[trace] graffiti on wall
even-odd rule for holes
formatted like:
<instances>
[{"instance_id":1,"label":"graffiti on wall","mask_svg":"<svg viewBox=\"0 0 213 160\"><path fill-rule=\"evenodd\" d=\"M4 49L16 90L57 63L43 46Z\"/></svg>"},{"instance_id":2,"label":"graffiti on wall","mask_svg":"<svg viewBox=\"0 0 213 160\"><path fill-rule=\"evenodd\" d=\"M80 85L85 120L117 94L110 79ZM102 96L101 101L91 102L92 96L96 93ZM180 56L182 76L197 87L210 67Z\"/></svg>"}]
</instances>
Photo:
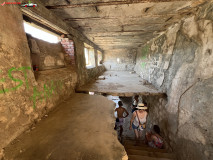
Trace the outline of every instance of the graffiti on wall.
<instances>
[{"instance_id":1,"label":"graffiti on wall","mask_svg":"<svg viewBox=\"0 0 213 160\"><path fill-rule=\"evenodd\" d=\"M33 102L33 106L34 110L36 108L36 104L37 100L40 100L42 102L44 99L46 102L49 97L50 99L55 92L55 94L59 93L55 91L60 90L61 90L63 86L63 85L62 81L50 81L49 83L45 84L44 83L43 89L44 90L40 91L36 88L38 87L33 87L33 94L30 98Z\"/></svg>"},{"instance_id":2,"label":"graffiti on wall","mask_svg":"<svg viewBox=\"0 0 213 160\"><path fill-rule=\"evenodd\" d=\"M141 58L143 62L141 63L141 67L144 68L145 68L147 63L145 62L144 62L148 57L148 55L150 47L151 46L147 45L146 46L142 48L142 53L141 51L142 57Z\"/></svg>"},{"instance_id":3,"label":"graffiti on wall","mask_svg":"<svg viewBox=\"0 0 213 160\"><path fill-rule=\"evenodd\" d=\"M14 78L12 74L13 72L18 71L22 71L24 73L25 83L27 88L29 88L29 86L27 76L27 70L31 70L31 67L26 67L14 68L14 67L8 70L8 76L13 82L17 82L18 83L15 87L9 88L4 89L0 90L0 94L9 92L14 91L21 87L24 83L21 79ZM5 82L5 78L1 78L3 79L0 79L0 82Z\"/></svg>"},{"instance_id":4,"label":"graffiti on wall","mask_svg":"<svg viewBox=\"0 0 213 160\"><path fill-rule=\"evenodd\" d=\"M28 90L29 88L29 86L27 74L27 70L31 70L31 67L22 67L18 68L12 67L14 68L10 68L7 73L8 78L12 81L15 82L16 85L12 87L8 88L4 88L2 87L1 91L0 89L0 94L4 94L10 92L18 90L20 87L24 85ZM43 85L43 90L41 91L39 91L35 85L33 88L33 92L31 97L30 95L30 100L34 101L33 102L33 107L35 110L36 106L36 103L38 99L42 101L45 100L47 101L48 97L49 99L55 92L56 94L59 93L55 91L60 90L61 90L63 86L62 80L58 80L60 81L53 81L47 82L47 83ZM18 72L16 71L21 71L24 75L24 81L20 79L14 77L13 74L14 72ZM6 80L7 79L4 78L0 79L0 82L5 82ZM2 72L0 69L0 73Z\"/></svg>"}]
</instances>

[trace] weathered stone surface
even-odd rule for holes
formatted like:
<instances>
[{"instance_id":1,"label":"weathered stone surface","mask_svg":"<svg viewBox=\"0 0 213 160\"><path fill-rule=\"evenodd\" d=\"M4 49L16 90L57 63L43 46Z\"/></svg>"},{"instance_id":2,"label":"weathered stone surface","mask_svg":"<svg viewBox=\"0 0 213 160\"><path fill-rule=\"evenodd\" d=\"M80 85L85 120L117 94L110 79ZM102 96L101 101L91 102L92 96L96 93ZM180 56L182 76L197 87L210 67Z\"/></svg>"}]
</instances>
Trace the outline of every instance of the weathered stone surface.
<instances>
[{"instance_id":1,"label":"weathered stone surface","mask_svg":"<svg viewBox=\"0 0 213 160\"><path fill-rule=\"evenodd\" d=\"M211 159L212 156L209 152L213 150L212 145L212 141L213 129L211 124L213 123L211 116L213 111L212 107L213 81L213 56L212 52L213 34L212 30L213 22L209 20L208 13L209 8L213 4L210 2L203 6L198 12L198 15L192 15L173 26L170 27L166 32L143 47L138 49L137 62L136 61L135 71L154 85L159 89L166 92L168 96L167 105L166 103L162 104L156 100L156 102L147 97L146 98L150 105L154 105L150 112L153 115L149 117L151 123L159 124L173 149L178 154L178 159L183 160L189 159L198 160L202 159L204 160ZM202 15L207 15L202 19L198 19ZM151 104L152 101L155 104Z\"/></svg>"},{"instance_id":2,"label":"weathered stone surface","mask_svg":"<svg viewBox=\"0 0 213 160\"><path fill-rule=\"evenodd\" d=\"M89 93L90 92L94 92L98 94L103 93L108 95L119 96L125 96L127 97L136 95L134 94L147 95L162 95L165 93L160 92L154 87L150 84L144 84L140 77L136 74L132 74L126 71L105 71L103 75L105 78L105 80L98 80L94 81L94 80L87 84L77 88L76 90L79 92Z\"/></svg>"},{"instance_id":3,"label":"weathered stone surface","mask_svg":"<svg viewBox=\"0 0 213 160\"><path fill-rule=\"evenodd\" d=\"M104 0L93 0L87 1L83 0L79 1L75 0L69 1L69 4L65 1L57 0L55 1L51 0L47 0L43 2L47 6L53 6L53 10L56 14L61 16L62 19L80 31L82 31L89 39L93 41L99 46L106 51L109 51L115 49L121 49L125 48L127 49L136 48L145 43L152 38L153 38L162 31L165 31L167 27L174 23L179 21L182 17L189 16L187 15L190 11L193 4L193 8L200 3L193 3L193 1L184 0L184 1L171 0L167 0L159 4L160 0L147 1L132 1L124 0L120 1ZM89 4L94 4L94 6L82 5L69 8L69 5L81 4ZM106 5L98 5L101 3L106 3ZM64 5L60 9L60 5ZM54 10L54 5L56 7ZM59 5L59 8L56 6Z\"/></svg>"},{"instance_id":4,"label":"weathered stone surface","mask_svg":"<svg viewBox=\"0 0 213 160\"><path fill-rule=\"evenodd\" d=\"M60 43L55 44L46 42L42 40L41 40L28 36L28 39L30 43L31 55L33 65L34 65L38 66L38 70L43 70L59 68L65 67L65 62L64 58L65 54L64 50L61 45Z\"/></svg>"},{"instance_id":5,"label":"weathered stone surface","mask_svg":"<svg viewBox=\"0 0 213 160\"><path fill-rule=\"evenodd\" d=\"M134 49L129 50L127 49L116 49L118 50L113 50L105 51L104 58L104 66L105 66L107 70L122 71L132 71L134 68L136 62L136 58L137 51Z\"/></svg>"},{"instance_id":6,"label":"weathered stone surface","mask_svg":"<svg viewBox=\"0 0 213 160\"><path fill-rule=\"evenodd\" d=\"M1 8L0 12L1 16L0 19L1 23L0 28L1 31L0 36L0 76L1 74L0 83L0 160L3 153L2 148L4 147L34 123L41 120L41 118L45 115L57 105L69 97L74 91L77 84L85 83L88 79L87 70L84 66L85 63L81 63L84 58L83 52L84 48L83 45L79 47L78 43L83 44L79 39L79 37L83 38L84 36L76 34L78 38L74 38L77 47L76 52L77 58L76 56L77 67L78 71L84 70L79 75L81 74L83 78L81 76L77 76L76 70L69 66L65 68L43 71L34 73L32 67L30 54L30 50L25 32L23 26L23 22L22 13L18 5L8 5ZM33 49L33 53L46 55L43 60L42 64L52 68L57 68L57 66L62 66L63 62L63 56L59 50L55 50L55 52L50 53L51 51L50 47L44 42L38 42ZM43 11L39 15L50 18L47 20L54 22L58 19L52 14L50 12L42 6L35 8L35 12ZM101 71L97 68L91 75L95 76ZM60 25L66 28L64 23ZM48 55L52 58L47 58ZM87 39L84 40L89 43ZM54 63L51 63L53 59Z\"/></svg>"}]
</instances>

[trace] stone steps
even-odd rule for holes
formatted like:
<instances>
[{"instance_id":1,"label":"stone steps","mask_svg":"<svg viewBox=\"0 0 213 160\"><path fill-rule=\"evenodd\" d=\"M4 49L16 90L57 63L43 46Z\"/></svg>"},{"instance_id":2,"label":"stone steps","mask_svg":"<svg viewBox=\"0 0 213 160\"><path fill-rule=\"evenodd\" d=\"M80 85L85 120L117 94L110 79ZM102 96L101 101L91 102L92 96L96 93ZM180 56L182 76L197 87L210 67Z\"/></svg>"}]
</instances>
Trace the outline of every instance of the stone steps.
<instances>
[{"instance_id":1,"label":"stone steps","mask_svg":"<svg viewBox=\"0 0 213 160\"><path fill-rule=\"evenodd\" d=\"M168 153L168 151L164 149L158 149L152 148L141 142L142 143L136 143L135 140L126 138L128 139L126 139L123 140L123 144L127 153L129 160L173 160L174 158L173 154L172 153Z\"/></svg>"},{"instance_id":2,"label":"stone steps","mask_svg":"<svg viewBox=\"0 0 213 160\"><path fill-rule=\"evenodd\" d=\"M164 158L173 159L173 155L171 153L167 153L155 152L140 150L128 149L126 151L128 155L137 155L144 156L153 157Z\"/></svg>"},{"instance_id":3,"label":"stone steps","mask_svg":"<svg viewBox=\"0 0 213 160\"><path fill-rule=\"evenodd\" d=\"M139 150L143 150L153 152L167 153L168 152L164 149L156 149L149 147L138 146L130 145L124 145L125 149L130 149Z\"/></svg>"},{"instance_id":4,"label":"stone steps","mask_svg":"<svg viewBox=\"0 0 213 160\"><path fill-rule=\"evenodd\" d=\"M137 155L128 155L128 160L170 160L172 159L162 158L158 158L145 156Z\"/></svg>"}]
</instances>

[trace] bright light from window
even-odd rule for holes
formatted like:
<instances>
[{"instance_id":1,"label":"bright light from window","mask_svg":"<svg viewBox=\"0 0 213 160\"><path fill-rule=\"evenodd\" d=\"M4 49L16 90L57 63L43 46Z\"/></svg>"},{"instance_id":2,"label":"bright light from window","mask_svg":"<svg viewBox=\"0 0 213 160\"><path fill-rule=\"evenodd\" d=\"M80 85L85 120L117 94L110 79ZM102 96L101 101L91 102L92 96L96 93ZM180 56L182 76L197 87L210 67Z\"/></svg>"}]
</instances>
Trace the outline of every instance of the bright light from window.
<instances>
[{"instance_id":1,"label":"bright light from window","mask_svg":"<svg viewBox=\"0 0 213 160\"><path fill-rule=\"evenodd\" d=\"M117 58L117 62L120 63L120 58Z\"/></svg>"},{"instance_id":2,"label":"bright light from window","mask_svg":"<svg viewBox=\"0 0 213 160\"><path fill-rule=\"evenodd\" d=\"M24 26L25 32L31 35L36 38L52 43L57 43L59 42L58 37L54 35L41 30L34 27L24 22Z\"/></svg>"},{"instance_id":3,"label":"bright light from window","mask_svg":"<svg viewBox=\"0 0 213 160\"><path fill-rule=\"evenodd\" d=\"M89 56L88 49L86 48L84 48L85 59L86 61L86 65L89 65Z\"/></svg>"}]
</instances>

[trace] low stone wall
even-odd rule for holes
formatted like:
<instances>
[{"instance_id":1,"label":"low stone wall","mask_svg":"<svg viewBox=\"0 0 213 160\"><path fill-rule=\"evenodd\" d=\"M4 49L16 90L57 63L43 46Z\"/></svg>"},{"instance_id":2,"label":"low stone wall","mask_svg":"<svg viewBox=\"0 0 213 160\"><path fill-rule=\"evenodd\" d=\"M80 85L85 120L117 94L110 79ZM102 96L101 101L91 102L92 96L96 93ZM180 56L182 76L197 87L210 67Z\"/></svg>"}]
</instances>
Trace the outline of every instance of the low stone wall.
<instances>
[{"instance_id":1,"label":"low stone wall","mask_svg":"<svg viewBox=\"0 0 213 160\"><path fill-rule=\"evenodd\" d=\"M96 78L100 75L105 71L105 67L102 65L100 66L88 69L87 68L88 81L87 79L88 82L95 79Z\"/></svg>"}]
</instances>

